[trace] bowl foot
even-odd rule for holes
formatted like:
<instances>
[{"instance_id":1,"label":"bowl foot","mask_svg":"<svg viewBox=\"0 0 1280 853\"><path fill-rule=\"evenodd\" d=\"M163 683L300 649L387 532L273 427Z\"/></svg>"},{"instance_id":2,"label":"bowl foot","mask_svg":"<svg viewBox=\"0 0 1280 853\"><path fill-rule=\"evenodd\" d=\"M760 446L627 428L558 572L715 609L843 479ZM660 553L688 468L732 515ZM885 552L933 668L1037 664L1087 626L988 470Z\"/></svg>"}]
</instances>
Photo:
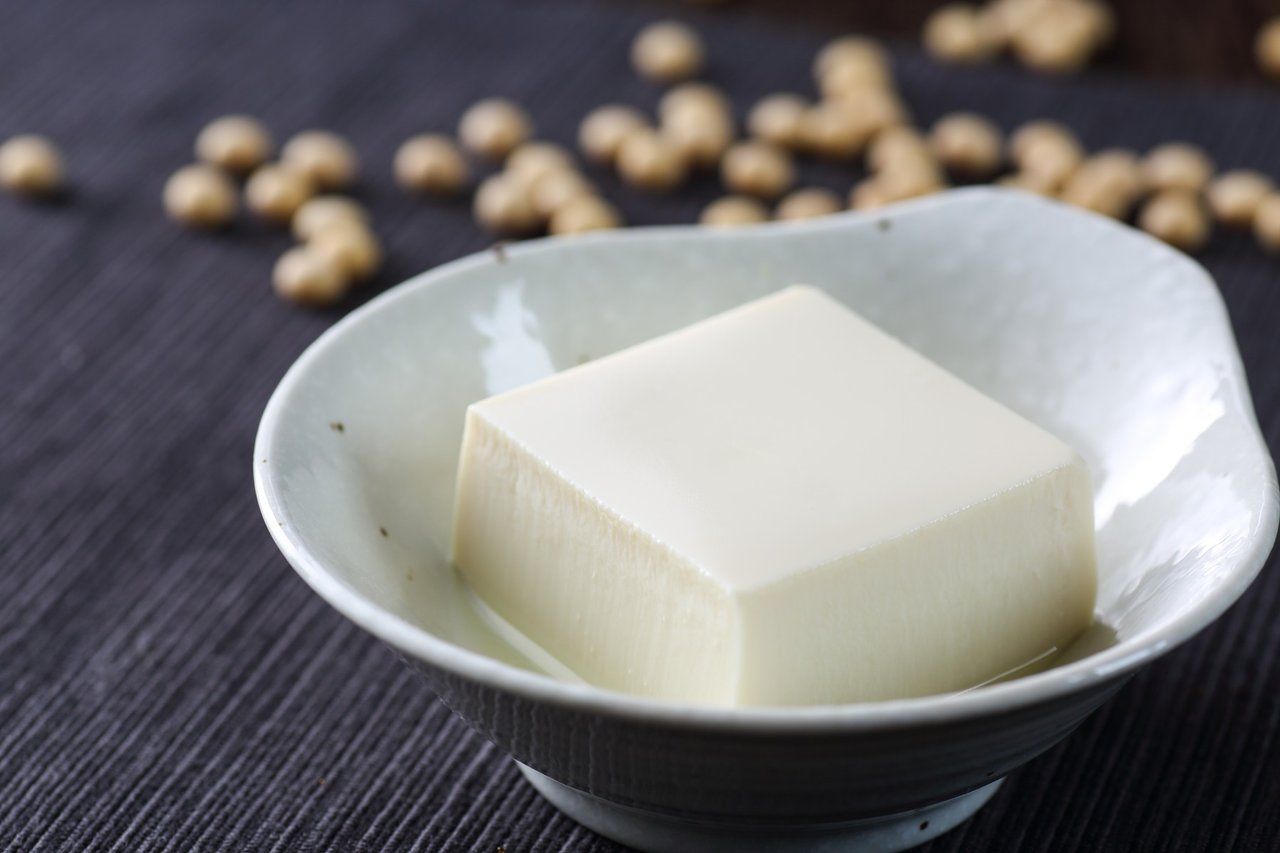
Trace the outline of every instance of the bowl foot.
<instances>
[{"instance_id":1,"label":"bowl foot","mask_svg":"<svg viewBox=\"0 0 1280 853\"><path fill-rule=\"evenodd\" d=\"M616 804L569 787L517 762L519 769L539 793L559 810L596 833L646 853L703 853L710 850L731 850L740 853L883 853L906 850L941 835L965 821L990 800L1004 780L998 780L956 798L906 812L839 823L767 827L686 819Z\"/></svg>"}]
</instances>

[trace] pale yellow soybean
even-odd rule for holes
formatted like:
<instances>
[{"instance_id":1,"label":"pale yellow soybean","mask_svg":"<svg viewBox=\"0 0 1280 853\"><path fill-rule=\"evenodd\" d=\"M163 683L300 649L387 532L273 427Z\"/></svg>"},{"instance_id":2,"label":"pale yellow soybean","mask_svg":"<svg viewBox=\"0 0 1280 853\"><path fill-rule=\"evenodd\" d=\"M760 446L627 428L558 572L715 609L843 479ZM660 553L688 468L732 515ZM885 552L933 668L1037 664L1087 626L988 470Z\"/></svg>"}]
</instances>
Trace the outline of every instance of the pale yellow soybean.
<instances>
[{"instance_id":1,"label":"pale yellow soybean","mask_svg":"<svg viewBox=\"0 0 1280 853\"><path fill-rule=\"evenodd\" d=\"M185 226L198 229L211 230L225 227L234 219L238 206L237 189L229 177L220 169L203 163L186 166L176 171L166 182L163 192L164 209L173 220Z\"/></svg>"}]
</instances>

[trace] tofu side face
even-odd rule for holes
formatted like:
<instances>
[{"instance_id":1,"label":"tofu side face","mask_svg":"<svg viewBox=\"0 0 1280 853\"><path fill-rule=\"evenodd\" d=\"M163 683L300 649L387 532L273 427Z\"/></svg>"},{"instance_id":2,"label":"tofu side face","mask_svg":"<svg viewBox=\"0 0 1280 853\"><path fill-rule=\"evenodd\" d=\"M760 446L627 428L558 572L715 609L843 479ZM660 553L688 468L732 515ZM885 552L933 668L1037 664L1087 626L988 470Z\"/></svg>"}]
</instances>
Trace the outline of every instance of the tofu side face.
<instances>
[{"instance_id":1,"label":"tofu side face","mask_svg":"<svg viewBox=\"0 0 1280 853\"><path fill-rule=\"evenodd\" d=\"M1095 582L1091 495L1086 468L1071 448L958 380L817 290L797 286L606 358L475 404L469 411L458 484L453 558L461 573L494 610L589 682L633 693L710 704L784 705L862 701L964 689L1069 641L1090 622Z\"/></svg>"},{"instance_id":2,"label":"tofu side face","mask_svg":"<svg viewBox=\"0 0 1280 853\"><path fill-rule=\"evenodd\" d=\"M1078 459L909 533L812 570L798 573L742 596L742 666L732 705L831 704L913 697L968 689L1023 667L1052 651L1064 649L1091 622L1095 597L1092 497L1086 465Z\"/></svg>"},{"instance_id":3,"label":"tofu side face","mask_svg":"<svg viewBox=\"0 0 1280 853\"><path fill-rule=\"evenodd\" d=\"M735 691L736 661L740 640L736 601L729 591L646 532L620 518L473 410L467 415L455 515L453 560L477 595L509 623L585 681L603 687L652 697L709 704L726 704Z\"/></svg>"}]
</instances>

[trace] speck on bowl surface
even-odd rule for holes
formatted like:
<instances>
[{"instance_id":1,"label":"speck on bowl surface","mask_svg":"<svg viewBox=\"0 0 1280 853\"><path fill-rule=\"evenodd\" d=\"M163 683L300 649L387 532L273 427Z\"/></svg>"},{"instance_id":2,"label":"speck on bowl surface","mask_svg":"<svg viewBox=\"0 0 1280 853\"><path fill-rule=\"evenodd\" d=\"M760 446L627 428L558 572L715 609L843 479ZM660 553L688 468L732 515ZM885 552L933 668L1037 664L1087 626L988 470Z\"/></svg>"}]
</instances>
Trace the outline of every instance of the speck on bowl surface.
<instances>
[{"instance_id":1,"label":"speck on bowl surface","mask_svg":"<svg viewBox=\"0 0 1280 853\"><path fill-rule=\"evenodd\" d=\"M659 228L540 241L473 256L431 271L369 303L322 336L286 375L263 415L253 462L258 497L272 536L302 578L340 612L399 651L458 714L517 760L532 783L557 806L601 833L645 850L901 850L948 830L985 803L1002 777L1061 740L1137 669L1206 626L1243 593L1274 543L1277 521L1276 473L1257 426L1228 319L1215 285L1199 265L1130 228L1024 194L984 189L958 191L876 212L731 231ZM1098 618L1117 632L1114 640L1043 673L961 694L869 704L781 709L715 709L652 701L548 678L487 628L446 561L452 495L466 404L638 342L797 282L819 286L986 393L1059 435L1082 451L1093 473L1100 576Z\"/></svg>"}]
</instances>

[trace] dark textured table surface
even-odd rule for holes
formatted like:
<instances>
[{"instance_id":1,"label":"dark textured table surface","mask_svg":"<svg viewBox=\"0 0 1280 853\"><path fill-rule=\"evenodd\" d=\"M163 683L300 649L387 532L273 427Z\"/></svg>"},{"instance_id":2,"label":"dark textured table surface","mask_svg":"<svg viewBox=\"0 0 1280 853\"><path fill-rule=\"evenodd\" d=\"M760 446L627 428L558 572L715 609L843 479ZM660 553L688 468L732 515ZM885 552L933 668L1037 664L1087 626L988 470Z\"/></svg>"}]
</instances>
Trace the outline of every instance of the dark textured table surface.
<instances>
[{"instance_id":1,"label":"dark textured table surface","mask_svg":"<svg viewBox=\"0 0 1280 853\"><path fill-rule=\"evenodd\" d=\"M567 142L580 115L607 98L651 106L658 93L633 79L624 62L626 41L648 12L573 0L330 4L7 2L0 4L0 135L41 131L59 140L69 160L75 190L60 204L28 205L0 196L0 848L74 850L202 849L615 851L544 804L503 757L450 714L386 649L344 621L295 579L259 520L250 478L251 438L268 394L295 356L340 314L306 312L278 303L266 285L270 266L289 239L245 220L224 236L186 234L164 220L158 200L166 174L189 159L192 137L206 119L233 110L262 115L281 136L309 126L333 127L354 139L368 166L360 193L372 208L391 257L380 287L485 245L462 203L432 204L405 199L390 183L388 162L397 142L416 130L451 128L463 106L483 94L510 94L528 105L547 136ZM974 821L932 844L930 850L1277 850L1280 831L1280 570L1269 564L1242 601L1209 630L1147 669L1065 743L1015 775ZM1188 89L1132 83L1106 73L1063 84L1004 67L965 71L937 68L905 49L897 59L903 90L923 121L956 107L981 109L1007 126L1045 115L1067 120L1091 144L1145 146L1177 136L1204 144L1224 166L1250 165L1280 176L1280 94L1259 88ZM1225 293L1251 379L1259 416L1273 449L1280 440L1280 260L1265 257L1245 235L1219 234L1202 257ZM805 88L808 57L828 34L720 15L701 17L714 55L711 77L732 90L740 108L769 90ZM675 199L649 199L601 180L634 223L689 221L717 189L709 178ZM853 170L810 167L809 180L847 189Z\"/></svg>"}]
</instances>

